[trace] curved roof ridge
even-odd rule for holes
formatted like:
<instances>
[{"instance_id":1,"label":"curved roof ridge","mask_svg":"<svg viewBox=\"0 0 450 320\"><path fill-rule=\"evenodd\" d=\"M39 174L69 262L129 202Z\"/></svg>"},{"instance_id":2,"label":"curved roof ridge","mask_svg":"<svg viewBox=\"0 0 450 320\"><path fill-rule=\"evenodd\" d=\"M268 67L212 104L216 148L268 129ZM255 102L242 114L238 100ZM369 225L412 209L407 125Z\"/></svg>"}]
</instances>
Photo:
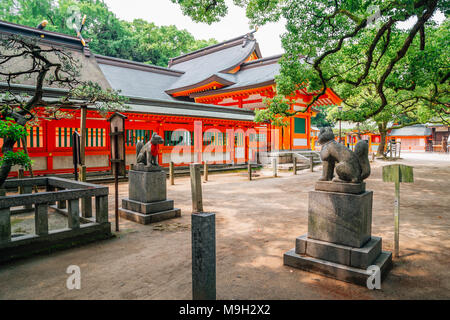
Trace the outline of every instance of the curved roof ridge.
<instances>
[{"instance_id":1,"label":"curved roof ridge","mask_svg":"<svg viewBox=\"0 0 450 320\"><path fill-rule=\"evenodd\" d=\"M228 40L209 46L187 53L170 59L169 62L169 68L174 65L188 60L194 59L201 56L212 53L216 51L225 49L226 48L242 44L246 40L253 41L257 42L253 35L254 31L229 40ZM261 54L258 49L258 55L261 56ZM243 44L246 46L248 42Z\"/></svg>"},{"instance_id":2,"label":"curved roof ridge","mask_svg":"<svg viewBox=\"0 0 450 320\"><path fill-rule=\"evenodd\" d=\"M279 55L275 55L263 58L258 59L243 63L241 66L242 67L248 66L265 62L270 62L268 61L275 63L284 55L282 54L277 54Z\"/></svg>"}]
</instances>

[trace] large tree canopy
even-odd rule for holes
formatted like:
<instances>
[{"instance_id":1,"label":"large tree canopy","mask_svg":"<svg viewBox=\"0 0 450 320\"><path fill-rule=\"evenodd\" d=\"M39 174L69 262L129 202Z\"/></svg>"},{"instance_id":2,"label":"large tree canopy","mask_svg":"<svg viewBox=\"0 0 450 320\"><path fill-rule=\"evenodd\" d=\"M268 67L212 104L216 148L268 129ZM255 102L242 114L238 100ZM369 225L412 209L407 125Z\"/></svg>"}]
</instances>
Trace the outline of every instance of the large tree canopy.
<instances>
[{"instance_id":1,"label":"large tree canopy","mask_svg":"<svg viewBox=\"0 0 450 320\"><path fill-rule=\"evenodd\" d=\"M448 19L439 25L431 18L437 12L447 15L449 11L449 0L252 0L234 0L235 4L246 8L247 16L253 25L260 25L272 21L278 21L282 16L286 21L286 33L281 36L285 54L281 60L281 72L277 80L277 89L280 96L268 102L268 108L256 114L259 121L268 119L277 124L280 117L293 115L289 102L283 98L302 88L318 95L308 105L308 109L327 88L333 88L343 100L344 111L339 117L359 122L371 118L379 122L381 118L392 118L392 114L400 114L410 123L429 120L434 117L447 122L449 115L449 80L450 70L449 43L450 35ZM226 14L226 0L172 0L180 5L184 13L189 15L196 21L211 23Z\"/></svg>"},{"instance_id":2,"label":"large tree canopy","mask_svg":"<svg viewBox=\"0 0 450 320\"><path fill-rule=\"evenodd\" d=\"M0 19L11 22L35 27L44 19L50 21L45 30L54 31L73 35L77 35L72 27L73 22L78 23L82 14L87 16L86 22L83 32L83 38L90 39L89 46L92 51L99 54L163 66L167 66L170 57L174 57L216 43L215 39L203 40L197 40L186 30L180 30L173 26L158 26L140 19L129 22L120 20L111 12L102 0L2 0L0 4Z\"/></svg>"}]
</instances>

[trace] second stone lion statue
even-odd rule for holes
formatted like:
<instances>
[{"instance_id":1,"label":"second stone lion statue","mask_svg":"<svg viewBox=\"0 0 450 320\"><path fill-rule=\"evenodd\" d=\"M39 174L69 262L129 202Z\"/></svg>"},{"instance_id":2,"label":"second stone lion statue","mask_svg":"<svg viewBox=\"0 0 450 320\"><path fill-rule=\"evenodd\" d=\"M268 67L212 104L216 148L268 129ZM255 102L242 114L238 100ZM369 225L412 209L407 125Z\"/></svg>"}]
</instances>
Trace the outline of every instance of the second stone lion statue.
<instances>
[{"instance_id":1,"label":"second stone lion statue","mask_svg":"<svg viewBox=\"0 0 450 320\"><path fill-rule=\"evenodd\" d=\"M153 165L158 166L157 157L159 150L159 145L165 143L161 136L158 135L154 132L149 142L144 145L142 141L139 141L136 146L136 151L137 157L136 162L141 164L148 165Z\"/></svg>"},{"instance_id":2,"label":"second stone lion statue","mask_svg":"<svg viewBox=\"0 0 450 320\"><path fill-rule=\"evenodd\" d=\"M325 127L320 130L318 141L322 146L320 156L323 163L323 174L319 181L328 181L360 183L370 175L370 165L368 157L368 143L364 140L359 141L356 145L354 152L343 145L335 141L333 132L330 127ZM338 178L333 179L335 169Z\"/></svg>"}]
</instances>

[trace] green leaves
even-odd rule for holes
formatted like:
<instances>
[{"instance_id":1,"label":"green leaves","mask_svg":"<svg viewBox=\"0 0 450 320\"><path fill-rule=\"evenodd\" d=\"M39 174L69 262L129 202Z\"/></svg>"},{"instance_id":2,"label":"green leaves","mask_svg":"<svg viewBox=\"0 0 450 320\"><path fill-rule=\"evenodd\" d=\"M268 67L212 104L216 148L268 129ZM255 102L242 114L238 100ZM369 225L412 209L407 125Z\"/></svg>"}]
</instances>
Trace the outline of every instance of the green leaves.
<instances>
[{"instance_id":1,"label":"green leaves","mask_svg":"<svg viewBox=\"0 0 450 320\"><path fill-rule=\"evenodd\" d=\"M228 11L227 5L225 4L225 0L170 0L174 3L179 4L183 14L191 17L193 21L198 22L203 22L209 24L216 22L220 20L220 18L225 17Z\"/></svg>"},{"instance_id":2,"label":"green leaves","mask_svg":"<svg viewBox=\"0 0 450 320\"><path fill-rule=\"evenodd\" d=\"M197 40L186 30L180 30L173 26L159 26L141 19L137 19L132 22L122 21L115 16L103 1L97 0L83 0L79 1L71 0L1 0L0 5L0 19L11 22L35 27L44 19L50 21L45 30L60 32L71 35L76 35L75 31L68 25L67 20L72 14L69 8L75 6L79 9L80 15L86 15L87 19L83 31L83 38L90 39L89 46L92 51L98 54L141 62L154 64L166 67L170 58L217 43L215 39L203 40ZM187 10L200 16L200 11L187 8ZM219 14L220 10L209 11L211 15ZM190 5L183 2L183 5Z\"/></svg>"},{"instance_id":3,"label":"green leaves","mask_svg":"<svg viewBox=\"0 0 450 320\"><path fill-rule=\"evenodd\" d=\"M4 165L2 164L7 164L12 166L15 165L19 165L24 167L27 168L31 165L31 160L27 154L26 155L23 151L19 151L13 152L14 151L9 151L4 154L4 155L0 157L0 166Z\"/></svg>"},{"instance_id":4,"label":"green leaves","mask_svg":"<svg viewBox=\"0 0 450 320\"><path fill-rule=\"evenodd\" d=\"M4 139L10 139L14 141L18 141L23 138L27 136L27 132L25 127L18 124L10 118L5 119L0 121L0 138ZM29 157L22 151L20 150L15 152L11 151L7 151L4 155L0 157L0 168L4 163L12 165L20 165L26 167L31 165L31 161Z\"/></svg>"},{"instance_id":5,"label":"green leaves","mask_svg":"<svg viewBox=\"0 0 450 320\"><path fill-rule=\"evenodd\" d=\"M27 132L25 127L18 124L12 119L10 118L6 118L5 120L1 120L0 123L0 138L4 138L2 139L8 138L17 141L27 136Z\"/></svg>"}]
</instances>

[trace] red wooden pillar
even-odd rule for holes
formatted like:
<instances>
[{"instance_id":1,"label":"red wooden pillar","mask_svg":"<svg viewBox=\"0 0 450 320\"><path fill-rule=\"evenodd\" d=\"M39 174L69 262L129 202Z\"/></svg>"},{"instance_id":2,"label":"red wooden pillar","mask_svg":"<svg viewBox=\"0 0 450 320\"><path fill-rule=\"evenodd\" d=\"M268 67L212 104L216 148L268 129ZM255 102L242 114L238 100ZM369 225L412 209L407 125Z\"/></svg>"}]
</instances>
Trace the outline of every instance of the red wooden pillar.
<instances>
[{"instance_id":1,"label":"red wooden pillar","mask_svg":"<svg viewBox=\"0 0 450 320\"><path fill-rule=\"evenodd\" d=\"M202 163L202 159L203 141L203 136L202 121L198 120L199 121L194 121L194 155L198 155L196 161L194 156L194 162L201 163Z\"/></svg>"},{"instance_id":2,"label":"red wooden pillar","mask_svg":"<svg viewBox=\"0 0 450 320\"><path fill-rule=\"evenodd\" d=\"M271 145L272 141L271 136L271 124L267 124L266 137L266 146L267 144L266 151L269 152L270 152L272 148Z\"/></svg>"},{"instance_id":3,"label":"red wooden pillar","mask_svg":"<svg viewBox=\"0 0 450 320\"><path fill-rule=\"evenodd\" d=\"M106 133L106 137L110 137L111 135L111 126L109 125L108 124L105 128ZM105 139L107 143L105 143L107 150L111 150L111 139L107 138ZM108 153L108 170L112 170L111 163L111 155L109 151ZM127 128L127 122L125 122L125 128ZM126 152L125 154L125 159L126 157Z\"/></svg>"},{"instance_id":4,"label":"red wooden pillar","mask_svg":"<svg viewBox=\"0 0 450 320\"><path fill-rule=\"evenodd\" d=\"M43 123L45 135L45 139L46 141L44 142L46 150L47 156L47 171L53 171L53 152L55 151L56 147L55 143L56 139L56 135L55 132L56 128L55 123L57 122L53 121L43 120Z\"/></svg>"},{"instance_id":5,"label":"red wooden pillar","mask_svg":"<svg viewBox=\"0 0 450 320\"><path fill-rule=\"evenodd\" d=\"M229 128L225 131L227 131L228 137L228 149L230 153L230 163L233 164L234 164L235 158L235 145L234 132L234 128Z\"/></svg>"},{"instance_id":6,"label":"red wooden pillar","mask_svg":"<svg viewBox=\"0 0 450 320\"><path fill-rule=\"evenodd\" d=\"M157 130L157 134L162 137L164 137L164 129L163 122L164 124L163 120L161 123L160 121ZM158 164L161 165L162 165L162 148L159 149L158 158Z\"/></svg>"},{"instance_id":7,"label":"red wooden pillar","mask_svg":"<svg viewBox=\"0 0 450 320\"><path fill-rule=\"evenodd\" d=\"M249 146L250 148L249 141L249 137L248 132L246 132L244 134L244 141L245 147L244 145L245 155L245 162L248 163L249 161ZM248 131L248 127L247 130Z\"/></svg>"}]
</instances>

